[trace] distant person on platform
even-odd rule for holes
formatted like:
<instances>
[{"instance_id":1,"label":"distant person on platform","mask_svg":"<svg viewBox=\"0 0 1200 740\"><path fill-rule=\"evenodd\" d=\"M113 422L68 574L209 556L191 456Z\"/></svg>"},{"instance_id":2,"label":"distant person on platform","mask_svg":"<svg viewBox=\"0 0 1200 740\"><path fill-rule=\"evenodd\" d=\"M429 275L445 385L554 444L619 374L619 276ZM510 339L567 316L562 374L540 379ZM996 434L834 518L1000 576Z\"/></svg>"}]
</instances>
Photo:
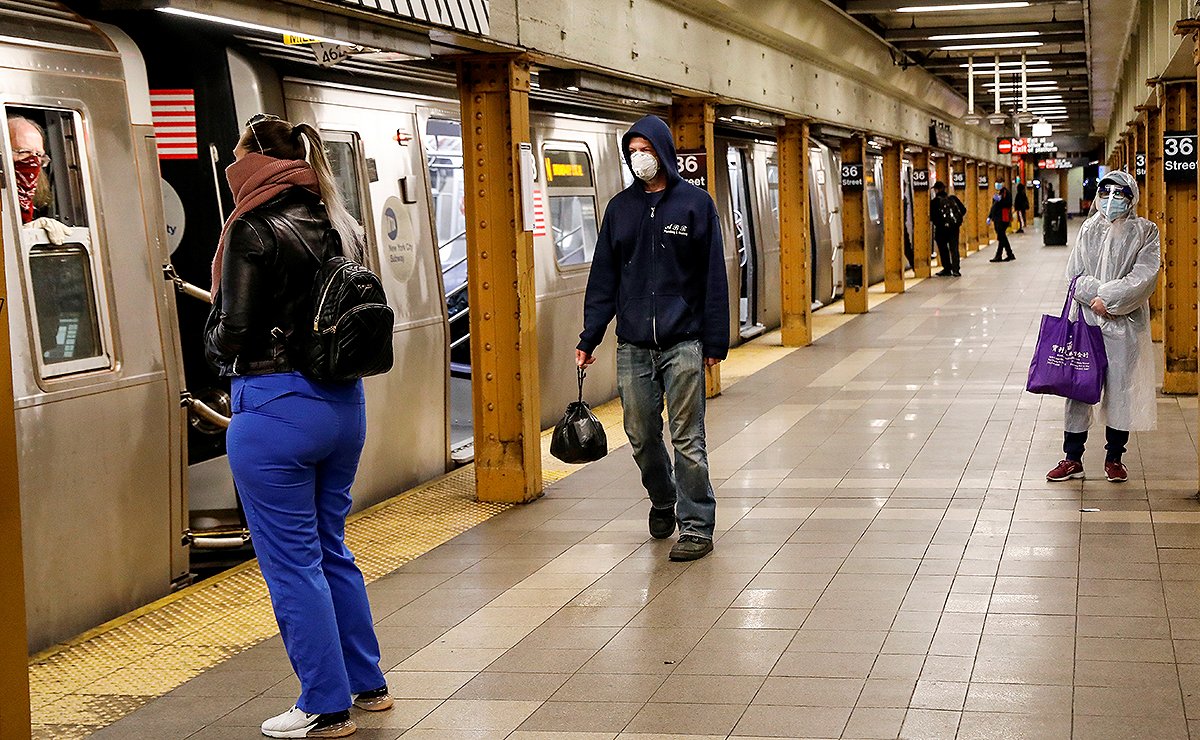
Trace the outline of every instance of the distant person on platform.
<instances>
[{"instance_id":1,"label":"distant person on platform","mask_svg":"<svg viewBox=\"0 0 1200 740\"><path fill-rule=\"evenodd\" d=\"M1078 277L1075 295L1079 313L1088 324L1100 326L1108 364L1099 410L1106 429L1105 477L1111 482L1127 481L1128 471L1122 460L1131 431L1147 431L1154 428L1157 414L1155 355L1150 332L1149 298L1156 288L1160 266L1160 243L1158 226L1133 212L1140 195L1134 176L1116 170L1105 175L1098 185L1093 214L1083 223L1067 263L1066 280ZM1064 446L1065 459L1046 475L1050 482L1084 477L1082 458L1093 413L1093 406L1068 399L1065 403Z\"/></svg>"},{"instance_id":2,"label":"distant person on platform","mask_svg":"<svg viewBox=\"0 0 1200 740\"><path fill-rule=\"evenodd\" d=\"M8 132L13 151L13 163L21 220L23 227L44 229L47 239L55 245L62 245L69 235L68 227L59 221L46 215L53 204L53 196L45 169L51 161L45 150L45 138L41 127L26 117L11 114L7 119Z\"/></svg>"},{"instance_id":3,"label":"distant person on platform","mask_svg":"<svg viewBox=\"0 0 1200 740\"><path fill-rule=\"evenodd\" d=\"M1024 233L1024 228L1026 224L1026 214L1029 209L1030 205L1025 183L1019 182L1013 202L1013 207L1016 213L1017 218L1018 228L1015 233Z\"/></svg>"},{"instance_id":4,"label":"distant person on platform","mask_svg":"<svg viewBox=\"0 0 1200 740\"><path fill-rule=\"evenodd\" d=\"M729 294L720 226L715 205L708 193L680 178L671 131L660 118L650 115L637 121L622 138L622 153L635 181L609 202L601 225L585 295L584 326L576 352L578 367L589 366L611 320L616 317L618 389L624 412L624 427L651 503L648 532L657 540L672 536L678 523L680 537L668 555L672 561L689 561L703 557L713 550L716 503L709 476L705 434L705 368L715 366L727 356L730 330ZM662 413L665 398L674 450L674 466L664 444Z\"/></svg>"},{"instance_id":5,"label":"distant person on platform","mask_svg":"<svg viewBox=\"0 0 1200 740\"><path fill-rule=\"evenodd\" d=\"M934 231L934 237L942 269L935 274L938 276L960 276L959 230L967 210L965 206L957 196L949 194L945 182L937 181L934 185L935 194L931 204L930 215Z\"/></svg>"},{"instance_id":6,"label":"distant person on platform","mask_svg":"<svg viewBox=\"0 0 1200 740\"><path fill-rule=\"evenodd\" d=\"M993 226L997 235L998 244L995 256L989 262L1000 262L1011 261L1015 259L1012 249L1007 237L1007 232L1011 223L1013 202L1008 189L1001 183L996 183L997 192L987 221Z\"/></svg>"}]
</instances>

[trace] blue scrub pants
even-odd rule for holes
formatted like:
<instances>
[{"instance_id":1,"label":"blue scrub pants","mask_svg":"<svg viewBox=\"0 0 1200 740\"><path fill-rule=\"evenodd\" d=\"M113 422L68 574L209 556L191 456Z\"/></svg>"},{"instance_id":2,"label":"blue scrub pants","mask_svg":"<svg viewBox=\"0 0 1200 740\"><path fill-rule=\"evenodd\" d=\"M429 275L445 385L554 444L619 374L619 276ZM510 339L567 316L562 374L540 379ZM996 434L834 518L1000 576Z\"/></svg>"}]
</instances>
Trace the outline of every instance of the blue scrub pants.
<instances>
[{"instance_id":1,"label":"blue scrub pants","mask_svg":"<svg viewBox=\"0 0 1200 740\"><path fill-rule=\"evenodd\" d=\"M354 694L386 685L363 577L344 541L345 519L351 507L350 491L365 439L366 423L361 384L318 384L294 373L233 378L233 415L227 436L228 456L285 647L302 689L296 706L307 713L329 713L349 709Z\"/></svg>"}]
</instances>

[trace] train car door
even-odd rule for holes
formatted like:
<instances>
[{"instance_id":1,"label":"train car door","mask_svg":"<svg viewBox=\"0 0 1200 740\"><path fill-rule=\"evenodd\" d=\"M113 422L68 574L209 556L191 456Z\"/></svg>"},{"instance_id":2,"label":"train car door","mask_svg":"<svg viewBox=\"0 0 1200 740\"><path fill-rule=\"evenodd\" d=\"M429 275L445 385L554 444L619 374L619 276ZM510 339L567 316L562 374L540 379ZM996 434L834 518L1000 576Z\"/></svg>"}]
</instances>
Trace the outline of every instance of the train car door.
<instances>
[{"instance_id":1,"label":"train car door","mask_svg":"<svg viewBox=\"0 0 1200 740\"><path fill-rule=\"evenodd\" d=\"M865 244L868 255L869 284L873 284L883 281L885 272L884 257L883 213L883 193L882 188L887 186L883 178L882 156L868 153L865 182L867 209L865 228ZM892 183L891 187L898 187L899 183Z\"/></svg>"},{"instance_id":2,"label":"train car door","mask_svg":"<svg viewBox=\"0 0 1200 740\"><path fill-rule=\"evenodd\" d=\"M737 256L737 324L740 337L745 340L761 334L766 329L759 320L760 304L760 293L759 276L762 258L759 249L756 226L757 215L752 197L753 189L753 174L750 153L747 146L727 143L725 147L727 176L724 209L728 217Z\"/></svg>"}]
</instances>

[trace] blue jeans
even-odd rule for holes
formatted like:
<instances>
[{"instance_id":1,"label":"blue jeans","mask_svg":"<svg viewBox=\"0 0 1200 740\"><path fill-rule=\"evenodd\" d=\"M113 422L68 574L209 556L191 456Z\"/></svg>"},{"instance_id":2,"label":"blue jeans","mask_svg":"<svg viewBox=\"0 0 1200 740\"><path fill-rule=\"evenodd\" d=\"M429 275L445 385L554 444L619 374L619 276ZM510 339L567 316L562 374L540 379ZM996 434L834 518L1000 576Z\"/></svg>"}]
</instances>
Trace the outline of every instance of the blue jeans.
<instances>
[{"instance_id":1,"label":"blue jeans","mask_svg":"<svg viewBox=\"0 0 1200 740\"><path fill-rule=\"evenodd\" d=\"M618 389L623 407L624 424L642 480L654 508L675 510L681 534L713 539L716 503L709 476L704 427L705 383L701 342L692 339L662 350L644 349L625 343L617 344ZM665 396L672 441L675 451L674 468L664 443L662 413Z\"/></svg>"},{"instance_id":2,"label":"blue jeans","mask_svg":"<svg viewBox=\"0 0 1200 740\"><path fill-rule=\"evenodd\" d=\"M360 386L317 384L293 372L233 379L233 415L227 436L228 456L287 653L302 686L297 706L308 714L348 710L354 693L376 689L386 684L363 577L344 541L345 519L351 507L350 492L365 439L366 421Z\"/></svg>"}]
</instances>

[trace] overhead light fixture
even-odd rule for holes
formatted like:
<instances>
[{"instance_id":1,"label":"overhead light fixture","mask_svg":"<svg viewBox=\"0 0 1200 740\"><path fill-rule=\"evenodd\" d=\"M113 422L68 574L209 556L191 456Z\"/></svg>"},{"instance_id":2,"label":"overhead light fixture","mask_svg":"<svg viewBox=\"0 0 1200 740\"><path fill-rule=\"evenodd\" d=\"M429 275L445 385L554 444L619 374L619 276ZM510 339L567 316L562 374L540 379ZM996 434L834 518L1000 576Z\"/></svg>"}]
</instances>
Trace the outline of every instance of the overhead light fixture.
<instances>
[{"instance_id":1,"label":"overhead light fixture","mask_svg":"<svg viewBox=\"0 0 1200 740\"><path fill-rule=\"evenodd\" d=\"M1048 103L1062 103L1063 99L1061 95L1055 95L1051 96L1032 96L1025 98L1025 102ZM1022 98L1018 97L1006 97L1001 99L1001 103L1006 103L1022 102Z\"/></svg>"},{"instance_id":2,"label":"overhead light fixture","mask_svg":"<svg viewBox=\"0 0 1200 740\"><path fill-rule=\"evenodd\" d=\"M952 34L930 36L929 40L937 41L946 40L958 40L981 39L1034 37L1039 36L1041 32L1035 31L1024 31L1020 32L998 32L976 33Z\"/></svg>"},{"instance_id":3,"label":"overhead light fixture","mask_svg":"<svg viewBox=\"0 0 1200 740\"><path fill-rule=\"evenodd\" d=\"M297 35L312 39L316 41L338 45L351 46L356 45L351 42L325 37L313 35L309 33L286 29L220 16L213 15L167 6L156 8L159 12L246 29L255 30L266 33L281 35Z\"/></svg>"},{"instance_id":4,"label":"overhead light fixture","mask_svg":"<svg viewBox=\"0 0 1200 740\"><path fill-rule=\"evenodd\" d=\"M895 12L908 13L939 12L948 12L1005 9L1029 7L1031 3L1027 0L1020 1L964 3L941 5L908 6L897 8Z\"/></svg>"},{"instance_id":5,"label":"overhead light fixture","mask_svg":"<svg viewBox=\"0 0 1200 740\"><path fill-rule=\"evenodd\" d=\"M1032 126L1032 133L1035 138L1046 138L1053 135L1053 128L1051 124L1049 124L1046 118L1042 117Z\"/></svg>"},{"instance_id":6,"label":"overhead light fixture","mask_svg":"<svg viewBox=\"0 0 1200 740\"><path fill-rule=\"evenodd\" d=\"M975 68L978 70L992 71L994 64L990 62L975 64ZM1031 67L1036 66L1048 66L1052 63L1047 60L1040 60L1038 61L1031 61L1027 62L1027 66ZM1019 61L1001 61L998 66L1002 67L1015 67L1019 68L1021 64ZM964 69L968 68L968 64L960 64L959 67Z\"/></svg>"},{"instance_id":7,"label":"overhead light fixture","mask_svg":"<svg viewBox=\"0 0 1200 740\"><path fill-rule=\"evenodd\" d=\"M983 50L1002 49L1031 48L1043 46L1043 42L1012 42L1014 43L976 44L952 45L939 47L939 50L948 51Z\"/></svg>"}]
</instances>

